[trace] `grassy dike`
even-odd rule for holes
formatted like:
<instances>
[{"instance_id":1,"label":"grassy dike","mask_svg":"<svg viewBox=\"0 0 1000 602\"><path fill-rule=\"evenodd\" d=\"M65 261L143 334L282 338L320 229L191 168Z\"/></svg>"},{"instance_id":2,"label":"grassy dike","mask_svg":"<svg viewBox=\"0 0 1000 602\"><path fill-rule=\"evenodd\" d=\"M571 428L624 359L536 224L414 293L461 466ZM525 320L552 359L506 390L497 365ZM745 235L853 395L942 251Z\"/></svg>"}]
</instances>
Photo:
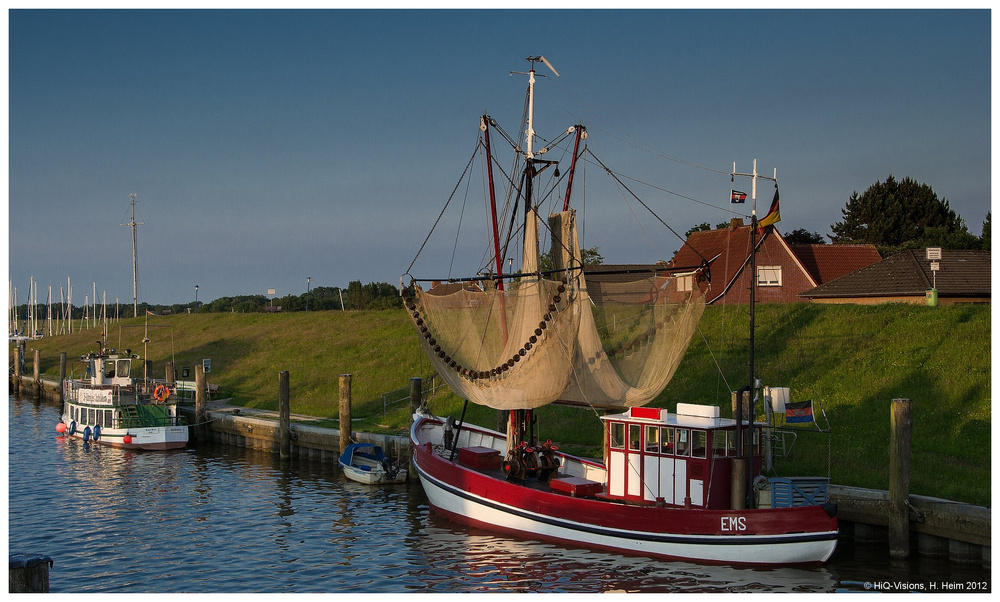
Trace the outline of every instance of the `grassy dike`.
<instances>
[{"instance_id":1,"label":"grassy dike","mask_svg":"<svg viewBox=\"0 0 1000 602\"><path fill-rule=\"evenodd\" d=\"M824 408L833 429L830 451L834 483L884 489L888 482L889 407L893 397L913 399L911 492L983 505L991 505L990 306L830 306L795 304L758 307L756 372L766 385L791 387L792 401L814 399ZM383 394L407 387L411 376L429 377L433 370L419 348L413 328L403 310L363 312L339 311L278 314L191 314L150 317L148 357L153 361L154 377L163 378L164 363L173 359L178 370L212 358L210 381L237 405L277 409L278 371L289 370L292 412L334 419L338 408L338 375L352 373L352 397L356 430L404 432L408 421L405 404L395 404L383 415ZM674 379L653 405L674 408L678 402L720 404L724 416L732 416L730 391L748 383L747 307L709 307ZM538 411L541 434L573 452L599 456L601 440L598 412L576 408L548 407ZM34 348L41 350L41 370L50 378L57 378L59 352L67 351L69 368L79 375L82 365L76 357L96 349L101 330L91 329L28 343L28 371ZM827 475L827 436L807 431L799 436L790 458L776 460L779 474ZM110 328L109 346L141 353L145 318L124 320ZM431 407L437 414L459 416L462 401L446 392L433 399ZM466 420L489 426L496 424L495 411L470 405Z\"/></svg>"}]
</instances>

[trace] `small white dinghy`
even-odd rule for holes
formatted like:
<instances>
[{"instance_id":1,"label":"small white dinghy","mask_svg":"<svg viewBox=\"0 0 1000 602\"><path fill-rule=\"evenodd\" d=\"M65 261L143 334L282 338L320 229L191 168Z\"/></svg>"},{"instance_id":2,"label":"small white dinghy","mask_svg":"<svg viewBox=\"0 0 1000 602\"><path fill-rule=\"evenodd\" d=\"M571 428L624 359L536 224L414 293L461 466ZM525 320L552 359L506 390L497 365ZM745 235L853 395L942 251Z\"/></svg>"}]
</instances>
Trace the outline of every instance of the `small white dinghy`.
<instances>
[{"instance_id":1,"label":"small white dinghy","mask_svg":"<svg viewBox=\"0 0 1000 602\"><path fill-rule=\"evenodd\" d=\"M396 465L391 464L380 446L369 443L357 443L349 445L339 459L339 464L346 477L354 481L364 484L376 484L399 483L406 482L407 471Z\"/></svg>"}]
</instances>

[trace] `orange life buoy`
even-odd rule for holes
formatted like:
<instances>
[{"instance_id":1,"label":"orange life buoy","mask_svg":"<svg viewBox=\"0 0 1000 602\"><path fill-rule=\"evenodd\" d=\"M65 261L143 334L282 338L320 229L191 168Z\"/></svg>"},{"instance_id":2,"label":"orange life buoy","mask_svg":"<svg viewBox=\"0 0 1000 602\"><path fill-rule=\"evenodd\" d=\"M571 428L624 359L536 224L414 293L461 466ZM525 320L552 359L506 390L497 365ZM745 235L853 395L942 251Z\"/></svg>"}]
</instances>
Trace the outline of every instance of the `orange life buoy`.
<instances>
[{"instance_id":1,"label":"orange life buoy","mask_svg":"<svg viewBox=\"0 0 1000 602\"><path fill-rule=\"evenodd\" d=\"M167 400L171 394L170 390L167 386L160 384L162 385L158 385L154 391L154 398L161 403Z\"/></svg>"}]
</instances>

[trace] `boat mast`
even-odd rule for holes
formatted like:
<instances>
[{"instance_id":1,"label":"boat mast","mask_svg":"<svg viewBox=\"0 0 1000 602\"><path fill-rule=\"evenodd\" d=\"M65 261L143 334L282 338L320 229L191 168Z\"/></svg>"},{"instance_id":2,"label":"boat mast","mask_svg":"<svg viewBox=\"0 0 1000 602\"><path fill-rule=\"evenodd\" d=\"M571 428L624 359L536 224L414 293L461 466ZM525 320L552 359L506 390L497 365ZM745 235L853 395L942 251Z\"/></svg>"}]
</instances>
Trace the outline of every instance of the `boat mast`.
<instances>
[{"instance_id":1,"label":"boat mast","mask_svg":"<svg viewBox=\"0 0 1000 602\"><path fill-rule=\"evenodd\" d=\"M504 284L502 276L502 267L503 259L501 255L499 243L496 205L489 129L490 117L484 114L481 119L481 130L484 134L484 142L486 155L488 180L492 223L492 229L494 246L495 264L497 277L496 284L499 294L500 307L503 342L506 346L508 335L508 330L504 297Z\"/></svg>"},{"instance_id":2,"label":"boat mast","mask_svg":"<svg viewBox=\"0 0 1000 602\"><path fill-rule=\"evenodd\" d=\"M751 178L752 186L752 197L750 263L749 338L749 350L750 402L747 420L746 442L742 444L741 439L742 392L737 394L736 410L738 457L743 458L746 447L750 448L746 473L747 480L746 493L746 503L748 508L752 507L753 501L753 452L752 442L754 425L755 405L755 396L757 389L757 381L755 377L755 306L757 281L756 266L756 239L758 223L756 208L757 179L770 180L776 182L776 167L773 177L761 176L757 170L757 160L753 159L753 173L736 173L736 166L734 161L731 177L739 176Z\"/></svg>"},{"instance_id":3,"label":"boat mast","mask_svg":"<svg viewBox=\"0 0 1000 602\"><path fill-rule=\"evenodd\" d=\"M131 202L131 221L120 226L132 226L133 252L133 293L134 317L138 316L137 303L138 273L137 270L137 225L143 225L144 223L135 221L135 209L136 193L130 194Z\"/></svg>"}]
</instances>

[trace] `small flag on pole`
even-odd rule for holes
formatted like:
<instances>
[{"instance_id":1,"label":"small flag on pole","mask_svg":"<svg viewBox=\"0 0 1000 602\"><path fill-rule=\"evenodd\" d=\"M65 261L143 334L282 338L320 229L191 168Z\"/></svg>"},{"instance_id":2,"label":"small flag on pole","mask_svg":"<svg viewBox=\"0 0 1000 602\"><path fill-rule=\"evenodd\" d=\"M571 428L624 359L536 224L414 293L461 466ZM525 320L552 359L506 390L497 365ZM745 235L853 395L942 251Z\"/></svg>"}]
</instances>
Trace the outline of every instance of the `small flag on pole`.
<instances>
[{"instance_id":1,"label":"small flag on pole","mask_svg":"<svg viewBox=\"0 0 1000 602\"><path fill-rule=\"evenodd\" d=\"M731 203L744 203L747 197L747 193L734 190L731 189Z\"/></svg>"},{"instance_id":2,"label":"small flag on pole","mask_svg":"<svg viewBox=\"0 0 1000 602\"><path fill-rule=\"evenodd\" d=\"M776 188L772 203L766 215L758 223L758 227L762 229L767 226L772 225L780 220L779 205L779 193L777 187Z\"/></svg>"},{"instance_id":3,"label":"small flag on pole","mask_svg":"<svg viewBox=\"0 0 1000 602\"><path fill-rule=\"evenodd\" d=\"M809 423L814 422L813 407L812 399L800 402L788 403L785 404L785 419L787 423Z\"/></svg>"}]
</instances>

